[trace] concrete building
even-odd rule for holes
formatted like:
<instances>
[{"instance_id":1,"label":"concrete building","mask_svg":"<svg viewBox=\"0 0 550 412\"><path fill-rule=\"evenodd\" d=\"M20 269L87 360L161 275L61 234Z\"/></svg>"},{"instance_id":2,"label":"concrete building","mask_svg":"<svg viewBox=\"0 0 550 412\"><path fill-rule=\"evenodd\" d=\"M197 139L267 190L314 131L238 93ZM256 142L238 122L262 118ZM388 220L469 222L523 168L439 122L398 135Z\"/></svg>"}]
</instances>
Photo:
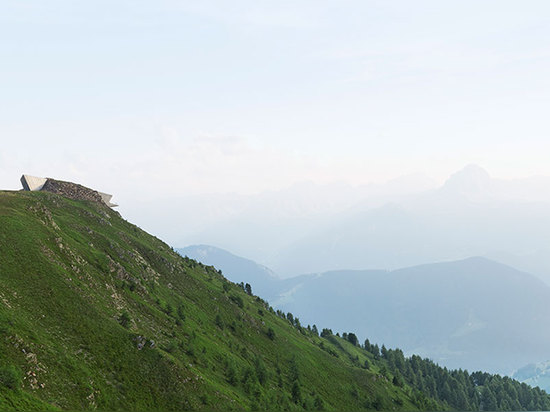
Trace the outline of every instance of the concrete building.
<instances>
[{"instance_id":1,"label":"concrete building","mask_svg":"<svg viewBox=\"0 0 550 412\"><path fill-rule=\"evenodd\" d=\"M27 175L23 175L20 179L24 190L29 191L46 191L62 195L66 197L78 200L87 200L105 204L110 207L116 207L117 205L111 202L112 195L94 190L75 183L59 181L51 178L43 178Z\"/></svg>"},{"instance_id":2,"label":"concrete building","mask_svg":"<svg viewBox=\"0 0 550 412\"><path fill-rule=\"evenodd\" d=\"M20 180L23 186L24 190L29 191L39 191L41 190L48 179L44 178L36 177L28 175L23 175Z\"/></svg>"},{"instance_id":3,"label":"concrete building","mask_svg":"<svg viewBox=\"0 0 550 412\"><path fill-rule=\"evenodd\" d=\"M113 195L107 194L102 192L98 192L102 199L105 204L110 207L117 207L118 205L111 202Z\"/></svg>"}]
</instances>

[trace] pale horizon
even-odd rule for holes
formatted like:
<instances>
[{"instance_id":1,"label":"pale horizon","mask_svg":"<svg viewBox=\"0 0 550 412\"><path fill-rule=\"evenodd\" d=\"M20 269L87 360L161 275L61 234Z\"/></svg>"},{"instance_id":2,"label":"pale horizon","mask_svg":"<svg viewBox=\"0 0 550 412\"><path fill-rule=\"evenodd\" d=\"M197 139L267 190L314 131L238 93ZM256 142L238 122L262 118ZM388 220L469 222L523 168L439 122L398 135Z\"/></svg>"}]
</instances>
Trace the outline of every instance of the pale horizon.
<instances>
[{"instance_id":1,"label":"pale horizon","mask_svg":"<svg viewBox=\"0 0 550 412\"><path fill-rule=\"evenodd\" d=\"M180 2L165 0L154 3L84 3L61 1L53 3L7 1L2 8L0 51L4 57L0 120L3 147L0 156L0 186L6 189L17 189L19 176L24 173L76 181L118 195L123 208L143 190L153 196L216 193L256 193L282 189L303 180L323 184L340 181L354 185L379 184L402 176L421 174L439 183L471 162L485 168L493 177L506 179L550 174L550 130L545 109L548 104L550 59L546 42L550 35L550 5L542 0L520 5L503 1L446 3L432 1L387 3L380 1L319 1L263 3L240 1L229 4L220 1Z\"/></svg>"}]
</instances>

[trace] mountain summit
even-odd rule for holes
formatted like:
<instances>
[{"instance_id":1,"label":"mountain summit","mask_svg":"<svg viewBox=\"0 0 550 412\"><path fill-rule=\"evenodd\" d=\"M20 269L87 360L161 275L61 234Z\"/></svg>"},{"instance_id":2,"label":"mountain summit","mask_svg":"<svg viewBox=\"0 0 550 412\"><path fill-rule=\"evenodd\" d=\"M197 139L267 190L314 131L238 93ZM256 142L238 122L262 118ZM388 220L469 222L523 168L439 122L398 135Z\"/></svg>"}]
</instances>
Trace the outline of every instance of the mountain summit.
<instances>
[{"instance_id":1,"label":"mountain summit","mask_svg":"<svg viewBox=\"0 0 550 412\"><path fill-rule=\"evenodd\" d=\"M491 178L488 172L481 167L475 164L470 164L463 169L451 175L443 185L442 190L464 195L483 195L489 192L491 188Z\"/></svg>"}]
</instances>

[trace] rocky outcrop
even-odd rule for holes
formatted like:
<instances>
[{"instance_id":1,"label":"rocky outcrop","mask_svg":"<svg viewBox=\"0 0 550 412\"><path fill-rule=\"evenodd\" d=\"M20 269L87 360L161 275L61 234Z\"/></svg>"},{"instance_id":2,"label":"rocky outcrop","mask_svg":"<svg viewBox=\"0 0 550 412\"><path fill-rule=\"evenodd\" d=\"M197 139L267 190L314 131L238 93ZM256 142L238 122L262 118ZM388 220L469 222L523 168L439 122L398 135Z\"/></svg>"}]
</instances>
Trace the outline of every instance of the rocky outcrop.
<instances>
[{"instance_id":1,"label":"rocky outcrop","mask_svg":"<svg viewBox=\"0 0 550 412\"><path fill-rule=\"evenodd\" d=\"M60 181L48 178L41 190L61 195L68 198L76 200L85 200L95 202L103 205L105 204L99 192L75 183Z\"/></svg>"}]
</instances>

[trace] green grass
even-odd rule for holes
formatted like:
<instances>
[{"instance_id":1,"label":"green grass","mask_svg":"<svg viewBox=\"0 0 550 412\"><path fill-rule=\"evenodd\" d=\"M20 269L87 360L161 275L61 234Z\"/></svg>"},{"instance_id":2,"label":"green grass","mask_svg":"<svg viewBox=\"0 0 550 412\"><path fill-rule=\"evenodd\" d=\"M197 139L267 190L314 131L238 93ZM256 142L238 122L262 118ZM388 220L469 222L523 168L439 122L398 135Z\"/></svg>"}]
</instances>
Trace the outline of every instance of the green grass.
<instances>
[{"instance_id":1,"label":"green grass","mask_svg":"<svg viewBox=\"0 0 550 412\"><path fill-rule=\"evenodd\" d=\"M13 387L0 384L0 410L25 410L55 408L74 410L95 409L105 410L264 409L298 410L323 408L329 410L387 409L406 410L418 409L407 386L401 388L392 384L392 375L381 376L383 361L339 338L324 339L279 317L261 300L246 294L240 286L228 282L213 268L179 256L169 246L121 218L117 212L96 204L74 201L55 195L39 192L0 192L0 369L15 371ZM370 369L363 368L366 358L371 365Z\"/></svg>"}]
</instances>

